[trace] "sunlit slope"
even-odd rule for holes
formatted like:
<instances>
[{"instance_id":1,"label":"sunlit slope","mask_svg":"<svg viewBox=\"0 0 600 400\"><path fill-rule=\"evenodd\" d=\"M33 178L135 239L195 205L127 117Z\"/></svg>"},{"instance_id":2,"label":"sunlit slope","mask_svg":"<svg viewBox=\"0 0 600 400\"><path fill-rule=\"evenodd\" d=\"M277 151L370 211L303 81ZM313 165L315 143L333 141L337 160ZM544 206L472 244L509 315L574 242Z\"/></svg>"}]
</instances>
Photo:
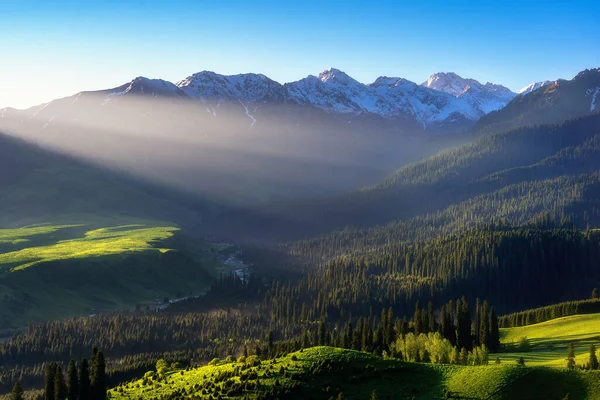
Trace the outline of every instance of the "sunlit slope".
<instances>
[{"instance_id":1,"label":"sunlit slope","mask_svg":"<svg viewBox=\"0 0 600 400\"><path fill-rule=\"evenodd\" d=\"M163 241L171 237L179 229L174 227L146 227L139 225L127 225L123 226L103 228L86 231L84 237L72 239L62 240L50 245L29 247L19 250L0 254L0 266L9 267L12 272L50 261L84 259L92 257L108 256L130 252L155 251L166 252L168 248L157 247ZM28 231L36 228L26 228L23 230Z\"/></svg>"},{"instance_id":2,"label":"sunlit slope","mask_svg":"<svg viewBox=\"0 0 600 400\"><path fill-rule=\"evenodd\" d=\"M200 293L205 290L212 280L212 271L219 266L217 256L203 241L188 239L178 227L157 223L148 223L103 227L87 224L59 226L39 226L20 229L0 230L0 325L3 329L18 328L31 321L61 318L74 315L83 315L131 307L138 303L151 304L157 299L179 297Z\"/></svg>"},{"instance_id":3,"label":"sunlit slope","mask_svg":"<svg viewBox=\"0 0 600 400\"><path fill-rule=\"evenodd\" d=\"M574 343L577 365L584 365L588 360L588 349L590 344L594 344L600 350L600 314L586 314L559 318L528 326L501 329L501 341L510 352L506 354L499 354L500 359L504 362L513 362L521 356L525 359L526 365L534 365L560 367L566 367L567 347L570 342ZM522 348L520 344L525 337L531 349Z\"/></svg>"},{"instance_id":4,"label":"sunlit slope","mask_svg":"<svg viewBox=\"0 0 600 400\"><path fill-rule=\"evenodd\" d=\"M374 390L378 398L409 399L420 399L453 398L506 400L511 399L562 399L568 392L573 400L597 399L595 389L600 373L571 372L541 368L523 368L515 365L463 366L447 365L443 366L421 363L409 363L394 359L386 359L362 352L326 347L314 347L280 357L274 360L260 361L253 358L214 362L210 365L189 370L172 370L161 376L150 373L143 379L119 386L110 391L111 398L122 399L139 399L163 398L170 399L193 398L211 399L256 398L267 393L287 399L322 399L337 398L341 392L348 399L370 399ZM546 379L552 379L543 385L539 384Z\"/></svg>"},{"instance_id":5,"label":"sunlit slope","mask_svg":"<svg viewBox=\"0 0 600 400\"><path fill-rule=\"evenodd\" d=\"M50 222L54 224L76 224L97 219L104 221L111 218L114 225L121 224L123 219L144 219L170 221L180 224L187 222L191 225L198 225L204 214L203 206L198 200L176 191L158 186L154 183L137 179L103 168L92 165L71 157L45 150L27 142L4 135L0 131L0 228L10 228Z\"/></svg>"}]
</instances>

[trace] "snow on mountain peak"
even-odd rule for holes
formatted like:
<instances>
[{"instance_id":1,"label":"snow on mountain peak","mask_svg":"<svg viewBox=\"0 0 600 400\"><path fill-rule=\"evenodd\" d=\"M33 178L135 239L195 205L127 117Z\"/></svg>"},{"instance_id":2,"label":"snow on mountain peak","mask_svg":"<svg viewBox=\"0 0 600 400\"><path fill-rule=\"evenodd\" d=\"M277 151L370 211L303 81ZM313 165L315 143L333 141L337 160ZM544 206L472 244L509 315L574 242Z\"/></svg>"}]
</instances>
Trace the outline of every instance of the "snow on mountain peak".
<instances>
[{"instance_id":1,"label":"snow on mountain peak","mask_svg":"<svg viewBox=\"0 0 600 400\"><path fill-rule=\"evenodd\" d=\"M480 116L499 109L504 106L517 95L504 86L491 83L482 84L476 80L472 79L466 79L453 72L432 74L426 82L422 83L422 86L447 93L464 100L477 110Z\"/></svg>"},{"instance_id":2,"label":"snow on mountain peak","mask_svg":"<svg viewBox=\"0 0 600 400\"><path fill-rule=\"evenodd\" d=\"M343 84L354 84L358 82L339 69L333 68L329 68L318 75L319 80L325 83L329 82Z\"/></svg>"},{"instance_id":3,"label":"snow on mountain peak","mask_svg":"<svg viewBox=\"0 0 600 400\"><path fill-rule=\"evenodd\" d=\"M387 87L403 85L408 84L416 85L415 83L408 80L404 78L394 77L381 76L376 79L373 83L369 84L369 86L374 87L378 87L387 86Z\"/></svg>"},{"instance_id":4,"label":"snow on mountain peak","mask_svg":"<svg viewBox=\"0 0 600 400\"><path fill-rule=\"evenodd\" d=\"M190 76L175 85L191 97L199 99L203 101L223 101L264 102L270 100L285 100L287 97L283 86L262 74L250 73L234 75L223 75L208 71L201 71Z\"/></svg>"},{"instance_id":5,"label":"snow on mountain peak","mask_svg":"<svg viewBox=\"0 0 600 400\"><path fill-rule=\"evenodd\" d=\"M541 87L548 85L552 83L552 81L542 81L538 82L533 82L530 84L517 91L517 94L522 95L532 92L536 90Z\"/></svg>"}]
</instances>

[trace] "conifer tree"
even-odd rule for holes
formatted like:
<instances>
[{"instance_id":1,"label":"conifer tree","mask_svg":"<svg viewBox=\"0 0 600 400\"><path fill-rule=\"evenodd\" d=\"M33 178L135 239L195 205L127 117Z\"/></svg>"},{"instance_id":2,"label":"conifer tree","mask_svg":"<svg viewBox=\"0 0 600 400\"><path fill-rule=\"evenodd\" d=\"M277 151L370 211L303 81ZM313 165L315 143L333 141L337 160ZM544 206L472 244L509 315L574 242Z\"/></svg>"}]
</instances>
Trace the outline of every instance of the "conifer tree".
<instances>
[{"instance_id":1,"label":"conifer tree","mask_svg":"<svg viewBox=\"0 0 600 400\"><path fill-rule=\"evenodd\" d=\"M57 365L56 368L54 378L54 400L65 400L68 395L68 391L61 365Z\"/></svg>"},{"instance_id":2,"label":"conifer tree","mask_svg":"<svg viewBox=\"0 0 600 400\"><path fill-rule=\"evenodd\" d=\"M421 311L419 301L417 301L415 305L415 310L413 320L413 327L415 335L419 335L422 331L421 326L422 322Z\"/></svg>"},{"instance_id":3,"label":"conifer tree","mask_svg":"<svg viewBox=\"0 0 600 400\"><path fill-rule=\"evenodd\" d=\"M89 367L87 359L83 358L79 364L78 379L78 400L90 400L90 378Z\"/></svg>"},{"instance_id":4,"label":"conifer tree","mask_svg":"<svg viewBox=\"0 0 600 400\"><path fill-rule=\"evenodd\" d=\"M568 346L567 366L567 368L572 370L573 369L575 368L575 355L573 343L571 341Z\"/></svg>"},{"instance_id":5,"label":"conifer tree","mask_svg":"<svg viewBox=\"0 0 600 400\"><path fill-rule=\"evenodd\" d=\"M468 350L472 349L471 320L467 300L463 297L457 301L457 320L458 324L457 331L457 343L459 348L464 348Z\"/></svg>"},{"instance_id":6,"label":"conifer tree","mask_svg":"<svg viewBox=\"0 0 600 400\"><path fill-rule=\"evenodd\" d=\"M44 397L45 400L55 400L55 379L56 367L57 367L55 363L50 363L46 368L45 378Z\"/></svg>"},{"instance_id":7,"label":"conifer tree","mask_svg":"<svg viewBox=\"0 0 600 400\"><path fill-rule=\"evenodd\" d=\"M489 311L489 307L487 301L484 301L480 307L480 311L479 316L480 326L478 327L479 331L479 344L487 346L489 349L491 344L490 337L490 326Z\"/></svg>"},{"instance_id":8,"label":"conifer tree","mask_svg":"<svg viewBox=\"0 0 600 400\"><path fill-rule=\"evenodd\" d=\"M11 400L23 400L24 398L24 391L21 385L20 381L17 381L13 387L11 395Z\"/></svg>"},{"instance_id":9,"label":"conifer tree","mask_svg":"<svg viewBox=\"0 0 600 400\"><path fill-rule=\"evenodd\" d=\"M326 322L322 321L319 323L318 332L318 345L323 346L326 344L326 337L327 333L325 323Z\"/></svg>"},{"instance_id":10,"label":"conifer tree","mask_svg":"<svg viewBox=\"0 0 600 400\"><path fill-rule=\"evenodd\" d=\"M490 309L490 318L489 316L490 324L490 328L489 347L491 352L500 352L500 339L498 319L497 314L496 316L494 305Z\"/></svg>"},{"instance_id":11,"label":"conifer tree","mask_svg":"<svg viewBox=\"0 0 600 400\"><path fill-rule=\"evenodd\" d=\"M90 375L90 394L91 400L105 400L106 396L106 372L105 359L102 351L97 351L95 357L93 356L94 362L92 366L92 371Z\"/></svg>"},{"instance_id":12,"label":"conifer tree","mask_svg":"<svg viewBox=\"0 0 600 400\"><path fill-rule=\"evenodd\" d=\"M594 299L599 299L600 297L600 293L598 289L599 288L594 288L592 291L592 293L591 298Z\"/></svg>"},{"instance_id":13,"label":"conifer tree","mask_svg":"<svg viewBox=\"0 0 600 400\"><path fill-rule=\"evenodd\" d=\"M599 362L596 353L596 349L594 344L590 344L589 349L589 363L590 369L595 370L597 370L599 366Z\"/></svg>"},{"instance_id":14,"label":"conifer tree","mask_svg":"<svg viewBox=\"0 0 600 400\"><path fill-rule=\"evenodd\" d=\"M70 360L68 367L68 375L67 379L68 389L68 400L77 400L79 392L78 383L78 377L76 364L74 360Z\"/></svg>"},{"instance_id":15,"label":"conifer tree","mask_svg":"<svg viewBox=\"0 0 600 400\"><path fill-rule=\"evenodd\" d=\"M427 328L429 333L430 332L435 332L436 330L436 323L433 308L433 304L431 300L430 300L428 304L428 318L427 318L429 325Z\"/></svg>"}]
</instances>

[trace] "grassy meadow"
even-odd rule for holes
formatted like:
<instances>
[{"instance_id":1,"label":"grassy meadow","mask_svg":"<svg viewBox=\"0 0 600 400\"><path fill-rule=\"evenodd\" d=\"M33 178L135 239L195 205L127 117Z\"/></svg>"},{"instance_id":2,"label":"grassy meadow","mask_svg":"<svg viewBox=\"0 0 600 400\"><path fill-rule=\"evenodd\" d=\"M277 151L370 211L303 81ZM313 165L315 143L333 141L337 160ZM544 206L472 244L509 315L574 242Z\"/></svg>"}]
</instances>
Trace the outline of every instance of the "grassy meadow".
<instances>
[{"instance_id":1,"label":"grassy meadow","mask_svg":"<svg viewBox=\"0 0 600 400\"><path fill-rule=\"evenodd\" d=\"M120 309L132 309L136 304L153 305L157 299L183 297L204 292L222 267L218 254L222 248L188 236L173 224L135 219L122 219L122 224L115 224L113 220L107 221L98 220L77 224L27 226L19 229L0 229L0 332L17 329L30 322L91 314Z\"/></svg>"},{"instance_id":2,"label":"grassy meadow","mask_svg":"<svg viewBox=\"0 0 600 400\"><path fill-rule=\"evenodd\" d=\"M556 367L566 367L567 347L570 342L574 343L577 364L582 365L588 361L588 349L590 344L594 344L600 352L600 314L585 314L559 318L528 326L500 329L501 341L508 352L497 355L503 363L513 363L522 356L525 360L526 365ZM525 337L530 348L523 348L520 344Z\"/></svg>"},{"instance_id":3,"label":"grassy meadow","mask_svg":"<svg viewBox=\"0 0 600 400\"><path fill-rule=\"evenodd\" d=\"M251 357L247 359L213 361L208 365L192 369L176 369L161 376L149 372L145 378L117 386L109 392L112 399L189 398L255 398L258 391L268 391L274 388L280 391L280 398L293 399L321 399L338 398L340 392L348 399L369 399L374 390L380 399L441 399L445 398L505 400L528 399L561 400L568 393L571 399L597 399L596 393L600 390L600 372L571 371L540 367L520 367L514 364L478 366L437 365L405 362L394 359L386 359L362 352L328 347L312 347L271 360L261 361Z\"/></svg>"}]
</instances>

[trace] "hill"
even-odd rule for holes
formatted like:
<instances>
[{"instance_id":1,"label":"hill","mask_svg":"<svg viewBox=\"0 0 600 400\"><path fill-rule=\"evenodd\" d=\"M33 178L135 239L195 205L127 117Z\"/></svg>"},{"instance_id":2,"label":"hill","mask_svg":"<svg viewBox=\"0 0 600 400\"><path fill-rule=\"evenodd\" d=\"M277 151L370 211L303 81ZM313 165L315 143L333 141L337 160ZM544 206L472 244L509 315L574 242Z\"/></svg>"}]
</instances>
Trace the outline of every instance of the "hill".
<instances>
[{"instance_id":1,"label":"hill","mask_svg":"<svg viewBox=\"0 0 600 400\"><path fill-rule=\"evenodd\" d=\"M569 393L572 400L595 399L598 388L597 381L600 373L571 372L538 368L519 367L515 364L507 365L474 366L436 365L404 362L393 359L385 359L366 353L327 347L313 347L270 360L262 361L253 356L236 360L215 360L208 366L191 369L176 369L163 374L147 373L143 379L120 385L110 391L111 398L122 399L140 398L149 399L158 397L167 399L196 398L251 398L322 399L337 398L360 399L371 398L375 391L375 398L414 399L455 398L484 399L560 399Z\"/></svg>"},{"instance_id":2,"label":"hill","mask_svg":"<svg viewBox=\"0 0 600 400\"><path fill-rule=\"evenodd\" d=\"M567 350L568 343L573 343L575 348L576 360L577 365L581 366L588 362L589 356L588 350L590 344L600 345L600 314L589 314L585 315L576 315L554 319L537 324L520 327L500 329L501 341L508 353L498 355L503 362L513 362L523 356L527 365L560 367L564 368L566 364Z\"/></svg>"},{"instance_id":3,"label":"hill","mask_svg":"<svg viewBox=\"0 0 600 400\"><path fill-rule=\"evenodd\" d=\"M156 298L175 297L200 293L209 287L216 274L214 269L220 264L218 251L211 252L205 241L196 237L210 214L206 203L191 195L162 187L87 163L81 160L46 150L16 138L0 134L0 330L5 331L23 327L29 322L102 312L134 307L137 302L154 303Z\"/></svg>"},{"instance_id":4,"label":"hill","mask_svg":"<svg viewBox=\"0 0 600 400\"><path fill-rule=\"evenodd\" d=\"M66 224L74 224L98 219L119 224L119 217L123 217L122 223L127 223L126 218L138 218L173 222L189 221L191 225L200 221L206 210L206 202L202 202L186 193L164 188L140 179L135 179L117 171L99 167L73 157L53 152L16 138L0 133L0 227L18 227L41 223Z\"/></svg>"},{"instance_id":5,"label":"hill","mask_svg":"<svg viewBox=\"0 0 600 400\"><path fill-rule=\"evenodd\" d=\"M156 306L157 299L182 297L201 293L209 287L221 264L219 253L201 241L188 239L177 227L149 221L137 224L105 227L97 229L92 225L42 226L17 229L0 229L0 325L4 330L20 328L30 322L127 309L132 309L137 305Z\"/></svg>"}]
</instances>

